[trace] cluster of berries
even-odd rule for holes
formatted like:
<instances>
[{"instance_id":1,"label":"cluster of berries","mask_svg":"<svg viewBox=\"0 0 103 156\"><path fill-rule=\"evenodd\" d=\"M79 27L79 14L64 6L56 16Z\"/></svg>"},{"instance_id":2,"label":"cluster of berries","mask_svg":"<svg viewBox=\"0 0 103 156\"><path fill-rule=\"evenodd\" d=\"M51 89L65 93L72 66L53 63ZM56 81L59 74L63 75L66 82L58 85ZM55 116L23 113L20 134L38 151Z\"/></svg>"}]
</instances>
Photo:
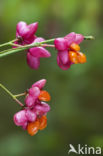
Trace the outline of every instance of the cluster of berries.
<instances>
[{"instance_id":1,"label":"cluster of berries","mask_svg":"<svg viewBox=\"0 0 103 156\"><path fill-rule=\"evenodd\" d=\"M82 52L81 54L79 44L84 40L84 36L80 34L77 34L73 32L71 33L70 33L63 38L58 38L54 39L54 47L58 50L57 59L57 63L58 65L61 69L66 70L73 64L81 63L85 63L86 61L86 57ZM37 37L35 34L37 30L38 26L38 23L36 22L29 25L28 25L24 22L19 22L17 25L16 32L16 36L18 40L18 41L15 42L15 44L23 45L32 44L37 42L41 42L46 40L45 39L41 37ZM47 50L46 50L44 46L41 46L37 47L33 47L28 50L27 55L27 62L30 67L30 68L34 69L38 69L40 65L40 58L46 57L47 58L51 56L50 52Z\"/></svg>"},{"instance_id":2,"label":"cluster of berries","mask_svg":"<svg viewBox=\"0 0 103 156\"><path fill-rule=\"evenodd\" d=\"M13 43L17 44L22 45L32 44L36 42L41 42L45 40L45 39L41 37L37 37L35 34L37 30L38 26L38 23L36 22L29 25L28 25L24 22L20 22L17 24L16 31L16 38L19 40ZM30 68L34 69L38 69L40 65L40 58L42 57L46 57L46 58L51 56L51 55L48 50L47 50L43 47L39 46L41 47L34 47L29 49L27 53L27 63L30 67Z\"/></svg>"},{"instance_id":3,"label":"cluster of berries","mask_svg":"<svg viewBox=\"0 0 103 156\"><path fill-rule=\"evenodd\" d=\"M80 44L83 40L84 39L83 35L74 33L73 31L72 33L70 33L63 38L59 38L55 39L54 43L55 45L55 47L58 51L57 58L57 62L60 68L64 70L66 70L73 64L81 63L85 63L86 61L86 57L83 53L79 52L80 50L80 46L77 44Z\"/></svg>"},{"instance_id":4,"label":"cluster of berries","mask_svg":"<svg viewBox=\"0 0 103 156\"><path fill-rule=\"evenodd\" d=\"M43 130L47 125L47 116L46 118L47 112L51 111L50 110L50 106L44 101L50 101L51 98L48 92L44 90L43 89L44 85L45 86L46 81L47 80L43 79L41 80L40 80L33 84L29 90L28 88L28 92L25 98L25 106L22 111L17 112L14 116L14 122L17 126L21 126L23 129L28 131L28 132L31 136L36 134L38 131L39 130Z\"/></svg>"}]
</instances>

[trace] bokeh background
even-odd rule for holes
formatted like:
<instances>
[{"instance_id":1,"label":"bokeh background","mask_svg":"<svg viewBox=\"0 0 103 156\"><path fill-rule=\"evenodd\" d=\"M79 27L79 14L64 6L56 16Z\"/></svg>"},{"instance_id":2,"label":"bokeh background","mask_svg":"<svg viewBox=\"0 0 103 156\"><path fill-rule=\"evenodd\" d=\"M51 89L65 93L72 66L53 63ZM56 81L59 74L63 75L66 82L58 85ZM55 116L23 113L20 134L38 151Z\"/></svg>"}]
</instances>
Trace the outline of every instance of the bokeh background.
<instances>
[{"instance_id":1,"label":"bokeh background","mask_svg":"<svg viewBox=\"0 0 103 156\"><path fill-rule=\"evenodd\" d=\"M47 79L47 84L45 88L51 93L52 99L50 103L51 107L51 110L48 114L48 126L45 130L40 132L36 136L30 137L25 130L24 132L20 127L16 127L13 122L13 114L21 109L1 88L0 91L0 156L40 156L55 155L64 156L68 155L69 144L73 144L76 148L78 144L92 146L94 147L99 146L103 147L103 36L103 0L0 0L0 43L4 43L15 38L16 24L20 21L26 21L28 24L37 21L39 22L39 27L36 35L41 36L47 39L60 36L63 36L72 31L86 35L93 35L96 39L92 41L84 41L81 45L81 49L87 56L87 63L82 65L73 65L68 71L63 71L57 66L56 59L56 50L49 48L52 54L52 57L47 59L41 59L41 63L40 68L36 71L29 68L26 63L26 53L22 52L5 57L0 59L0 83L4 84L8 88L15 94L22 92L31 86L31 84L40 79L45 78Z\"/></svg>"}]
</instances>

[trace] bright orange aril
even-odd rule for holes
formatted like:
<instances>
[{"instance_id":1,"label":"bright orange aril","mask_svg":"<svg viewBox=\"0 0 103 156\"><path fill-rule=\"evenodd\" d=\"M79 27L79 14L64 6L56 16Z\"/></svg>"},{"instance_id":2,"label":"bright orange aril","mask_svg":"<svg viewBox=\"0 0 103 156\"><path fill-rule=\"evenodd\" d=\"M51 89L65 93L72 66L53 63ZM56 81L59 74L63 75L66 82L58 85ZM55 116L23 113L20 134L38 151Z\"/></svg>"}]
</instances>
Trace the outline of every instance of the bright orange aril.
<instances>
[{"instance_id":1,"label":"bright orange aril","mask_svg":"<svg viewBox=\"0 0 103 156\"><path fill-rule=\"evenodd\" d=\"M74 43L73 42L70 46L70 49L74 51L80 51L80 46L78 44Z\"/></svg>"},{"instance_id":2,"label":"bright orange aril","mask_svg":"<svg viewBox=\"0 0 103 156\"><path fill-rule=\"evenodd\" d=\"M47 91L43 90L41 90L40 93L39 98L38 96L39 100L44 101L50 101L51 100L51 96L50 95Z\"/></svg>"},{"instance_id":3,"label":"bright orange aril","mask_svg":"<svg viewBox=\"0 0 103 156\"><path fill-rule=\"evenodd\" d=\"M86 61L86 55L80 52L77 52L78 58L79 63L85 63Z\"/></svg>"},{"instance_id":4,"label":"bright orange aril","mask_svg":"<svg viewBox=\"0 0 103 156\"><path fill-rule=\"evenodd\" d=\"M28 123L27 130L29 135L30 134L32 136L36 134L38 132L40 123L39 120L37 120L34 122Z\"/></svg>"},{"instance_id":5,"label":"bright orange aril","mask_svg":"<svg viewBox=\"0 0 103 156\"><path fill-rule=\"evenodd\" d=\"M45 128L46 128L47 124L47 117L45 115L43 116L39 119L40 125L39 124L39 129L42 130Z\"/></svg>"},{"instance_id":6,"label":"bright orange aril","mask_svg":"<svg viewBox=\"0 0 103 156\"><path fill-rule=\"evenodd\" d=\"M77 53L73 51L69 51L69 58L72 63L77 64L78 64L78 57Z\"/></svg>"}]
</instances>

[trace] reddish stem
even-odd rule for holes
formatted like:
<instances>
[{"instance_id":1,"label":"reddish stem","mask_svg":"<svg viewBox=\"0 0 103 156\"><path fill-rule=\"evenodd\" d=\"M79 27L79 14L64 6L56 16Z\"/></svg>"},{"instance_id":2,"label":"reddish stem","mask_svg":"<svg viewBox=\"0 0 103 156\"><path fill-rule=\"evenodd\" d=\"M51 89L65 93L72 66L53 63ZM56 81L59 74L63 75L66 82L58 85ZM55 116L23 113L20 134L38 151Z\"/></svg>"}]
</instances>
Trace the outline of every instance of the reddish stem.
<instances>
[{"instance_id":1,"label":"reddish stem","mask_svg":"<svg viewBox=\"0 0 103 156\"><path fill-rule=\"evenodd\" d=\"M22 107L25 106L16 98L15 97L15 101Z\"/></svg>"}]
</instances>

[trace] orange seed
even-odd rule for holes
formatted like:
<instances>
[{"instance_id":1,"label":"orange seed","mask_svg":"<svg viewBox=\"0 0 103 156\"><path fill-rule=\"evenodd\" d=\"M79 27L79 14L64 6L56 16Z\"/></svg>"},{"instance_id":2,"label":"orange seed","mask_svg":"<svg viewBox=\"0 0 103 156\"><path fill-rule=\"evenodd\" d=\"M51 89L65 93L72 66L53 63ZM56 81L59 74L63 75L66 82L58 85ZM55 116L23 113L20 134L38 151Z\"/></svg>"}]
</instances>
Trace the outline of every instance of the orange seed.
<instances>
[{"instance_id":1,"label":"orange seed","mask_svg":"<svg viewBox=\"0 0 103 156\"><path fill-rule=\"evenodd\" d=\"M39 98L38 96L39 100L44 101L50 101L51 99L50 95L47 91L43 90L41 90L40 93Z\"/></svg>"},{"instance_id":2,"label":"orange seed","mask_svg":"<svg viewBox=\"0 0 103 156\"><path fill-rule=\"evenodd\" d=\"M78 62L78 57L77 53L73 51L69 51L69 58L72 63L77 64Z\"/></svg>"},{"instance_id":3,"label":"orange seed","mask_svg":"<svg viewBox=\"0 0 103 156\"><path fill-rule=\"evenodd\" d=\"M85 63L86 61L86 55L80 52L78 52L77 55L78 55L78 59L79 63Z\"/></svg>"},{"instance_id":4,"label":"orange seed","mask_svg":"<svg viewBox=\"0 0 103 156\"><path fill-rule=\"evenodd\" d=\"M46 128L47 124L47 117L45 115L43 116L39 119L40 125L39 124L39 129L42 130L45 128Z\"/></svg>"},{"instance_id":5,"label":"orange seed","mask_svg":"<svg viewBox=\"0 0 103 156\"><path fill-rule=\"evenodd\" d=\"M32 135L31 136L35 135L38 131L39 127L39 123L40 124L38 120L34 121L36 122L32 122L28 124L27 128L28 134Z\"/></svg>"},{"instance_id":6,"label":"orange seed","mask_svg":"<svg viewBox=\"0 0 103 156\"><path fill-rule=\"evenodd\" d=\"M70 49L74 51L80 51L80 46L78 44L74 43L73 42L70 46Z\"/></svg>"}]
</instances>

